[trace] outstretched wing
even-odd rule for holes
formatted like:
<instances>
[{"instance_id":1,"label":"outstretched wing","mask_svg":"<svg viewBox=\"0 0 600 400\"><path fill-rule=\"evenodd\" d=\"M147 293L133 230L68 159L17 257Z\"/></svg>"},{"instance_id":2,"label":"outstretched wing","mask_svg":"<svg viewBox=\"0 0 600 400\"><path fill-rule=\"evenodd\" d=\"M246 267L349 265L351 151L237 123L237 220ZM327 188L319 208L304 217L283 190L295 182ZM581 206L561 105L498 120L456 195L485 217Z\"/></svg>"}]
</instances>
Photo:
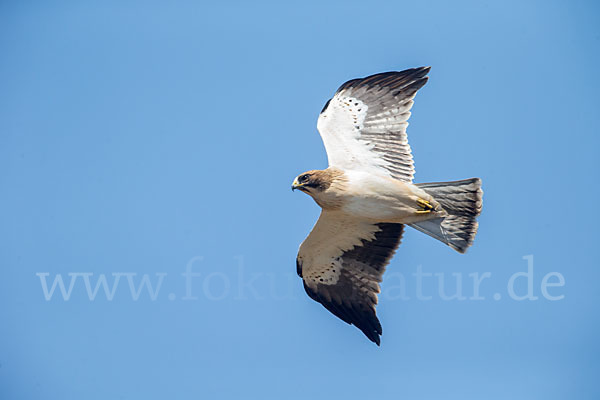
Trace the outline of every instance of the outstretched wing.
<instances>
[{"instance_id":1,"label":"outstretched wing","mask_svg":"<svg viewBox=\"0 0 600 400\"><path fill-rule=\"evenodd\" d=\"M400 243L403 230L403 224L383 223L375 224L371 222L360 220L339 212L323 211L312 231L302 244L297 257L297 273L303 278L304 288L309 296L320 303L332 313L347 323L355 325L372 341L379 345L382 332L381 325L376 315L377 294L380 290L379 286L386 266Z\"/></svg>"},{"instance_id":2,"label":"outstretched wing","mask_svg":"<svg viewBox=\"0 0 600 400\"><path fill-rule=\"evenodd\" d=\"M373 75L363 79L357 79L346 82L338 90L332 99L327 102L319 117L317 125L327 152L329 164L343 170L358 169L389 176L402 181L411 182L414 174L413 160L406 133L410 112L416 92L425 85L430 67L422 67L398 72L390 72Z\"/></svg>"}]
</instances>

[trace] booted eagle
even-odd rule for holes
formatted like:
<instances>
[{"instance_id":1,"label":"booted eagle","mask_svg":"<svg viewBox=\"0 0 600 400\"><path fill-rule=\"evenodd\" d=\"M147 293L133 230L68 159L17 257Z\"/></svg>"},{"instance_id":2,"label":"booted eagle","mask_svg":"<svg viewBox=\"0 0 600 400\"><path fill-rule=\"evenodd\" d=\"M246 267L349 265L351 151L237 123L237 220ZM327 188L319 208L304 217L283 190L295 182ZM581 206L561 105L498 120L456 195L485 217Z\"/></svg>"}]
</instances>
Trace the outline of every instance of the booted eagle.
<instances>
[{"instance_id":1,"label":"booted eagle","mask_svg":"<svg viewBox=\"0 0 600 400\"><path fill-rule=\"evenodd\" d=\"M293 182L292 189L297 189L311 196L322 209L321 215L309 235L300 246L296 261L298 274L302 279L307 294L345 322L356 326L372 341L379 345L382 328L376 314L377 295L384 271L400 243L405 224L446 244L460 253L464 253L473 241L478 227L476 219L482 208L481 180L477 178L451 182L413 184L414 166L406 131L414 96L425 85L430 66L397 72L382 73L344 83L325 105L319 116L317 126L326 149L329 167L324 170L312 170L299 175Z\"/></svg>"}]
</instances>

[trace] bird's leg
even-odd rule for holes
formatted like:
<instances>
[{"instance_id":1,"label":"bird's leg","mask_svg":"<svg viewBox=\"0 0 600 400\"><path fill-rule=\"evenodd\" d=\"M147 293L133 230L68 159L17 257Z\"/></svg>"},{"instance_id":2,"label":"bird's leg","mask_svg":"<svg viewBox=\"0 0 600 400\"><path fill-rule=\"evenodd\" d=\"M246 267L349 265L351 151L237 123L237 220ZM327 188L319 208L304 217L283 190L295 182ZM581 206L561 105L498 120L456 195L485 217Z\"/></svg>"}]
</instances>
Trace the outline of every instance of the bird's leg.
<instances>
[{"instance_id":1,"label":"bird's leg","mask_svg":"<svg viewBox=\"0 0 600 400\"><path fill-rule=\"evenodd\" d=\"M421 209L416 211L417 214L426 214L431 212L434 208L430 203L429 201L420 198L416 200L417 204Z\"/></svg>"}]
</instances>

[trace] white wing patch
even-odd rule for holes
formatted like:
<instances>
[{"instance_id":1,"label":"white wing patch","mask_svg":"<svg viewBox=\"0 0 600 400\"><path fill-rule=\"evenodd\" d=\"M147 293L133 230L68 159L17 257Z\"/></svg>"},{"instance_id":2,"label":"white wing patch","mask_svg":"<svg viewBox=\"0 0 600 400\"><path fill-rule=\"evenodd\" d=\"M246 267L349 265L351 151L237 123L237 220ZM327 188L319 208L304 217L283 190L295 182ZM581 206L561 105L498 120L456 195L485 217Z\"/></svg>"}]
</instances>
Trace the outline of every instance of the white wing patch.
<instances>
[{"instance_id":1,"label":"white wing patch","mask_svg":"<svg viewBox=\"0 0 600 400\"><path fill-rule=\"evenodd\" d=\"M329 166L338 167L342 169L359 169L376 174L390 176L385 167L389 164L384 159L377 157L372 151L375 146L368 141L360 139L365 128L365 120L369 107L363 101L351 96L344 96L338 92L330 101L328 106L318 119L317 127L320 132L328 132L328 135L322 135L327 152Z\"/></svg>"},{"instance_id":2,"label":"white wing patch","mask_svg":"<svg viewBox=\"0 0 600 400\"><path fill-rule=\"evenodd\" d=\"M415 93L426 83L429 68L417 68L400 72L389 72L347 82L340 87L321 113L317 125L327 152L329 165L344 170L358 170L374 174L381 175L407 182L412 182L414 171L412 153L407 139L406 130Z\"/></svg>"}]
</instances>

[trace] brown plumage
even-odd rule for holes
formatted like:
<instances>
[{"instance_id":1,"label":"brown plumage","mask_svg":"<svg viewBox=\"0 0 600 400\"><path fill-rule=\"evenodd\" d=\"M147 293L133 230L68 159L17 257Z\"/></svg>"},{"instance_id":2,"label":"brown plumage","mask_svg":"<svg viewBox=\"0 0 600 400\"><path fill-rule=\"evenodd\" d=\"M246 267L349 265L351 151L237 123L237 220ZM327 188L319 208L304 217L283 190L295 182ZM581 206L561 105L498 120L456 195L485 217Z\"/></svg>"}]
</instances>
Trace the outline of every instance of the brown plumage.
<instances>
[{"instance_id":1,"label":"brown plumage","mask_svg":"<svg viewBox=\"0 0 600 400\"><path fill-rule=\"evenodd\" d=\"M311 170L299 175L293 183L292 190L298 189L308 194L325 210L335 210L340 208L343 204L343 193L345 192L347 180L343 171L333 168L329 168L324 170Z\"/></svg>"}]
</instances>

